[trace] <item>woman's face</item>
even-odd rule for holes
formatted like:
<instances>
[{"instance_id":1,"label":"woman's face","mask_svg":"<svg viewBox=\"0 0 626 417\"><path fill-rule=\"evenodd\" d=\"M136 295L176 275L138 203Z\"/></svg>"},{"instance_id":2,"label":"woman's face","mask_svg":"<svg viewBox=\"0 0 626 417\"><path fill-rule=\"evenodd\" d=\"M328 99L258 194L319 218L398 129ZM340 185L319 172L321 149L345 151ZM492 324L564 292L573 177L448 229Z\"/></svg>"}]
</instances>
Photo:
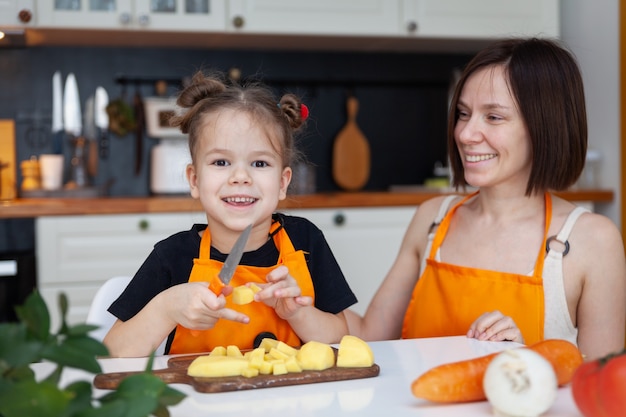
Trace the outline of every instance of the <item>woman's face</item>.
<instances>
[{"instance_id":1,"label":"woman's face","mask_svg":"<svg viewBox=\"0 0 626 417\"><path fill-rule=\"evenodd\" d=\"M516 101L511 94L506 81L503 66L494 66L479 70L469 77L462 89L457 106L457 118L454 131L455 139L463 164L465 178L468 184L475 187L491 187L504 184L518 186L525 191L532 166L532 160L530 139L523 119L518 109Z\"/></svg>"},{"instance_id":2,"label":"woman's face","mask_svg":"<svg viewBox=\"0 0 626 417\"><path fill-rule=\"evenodd\" d=\"M251 223L269 228L272 213L276 210L279 200L286 198L286 190L291 178L291 168L283 167L281 157L272 145L267 134L268 130L247 113L237 110L226 109L207 117L203 122L196 147L195 164L188 167L187 172L192 197L199 199L206 213L212 234L222 229L226 231L241 231Z\"/></svg>"}]
</instances>

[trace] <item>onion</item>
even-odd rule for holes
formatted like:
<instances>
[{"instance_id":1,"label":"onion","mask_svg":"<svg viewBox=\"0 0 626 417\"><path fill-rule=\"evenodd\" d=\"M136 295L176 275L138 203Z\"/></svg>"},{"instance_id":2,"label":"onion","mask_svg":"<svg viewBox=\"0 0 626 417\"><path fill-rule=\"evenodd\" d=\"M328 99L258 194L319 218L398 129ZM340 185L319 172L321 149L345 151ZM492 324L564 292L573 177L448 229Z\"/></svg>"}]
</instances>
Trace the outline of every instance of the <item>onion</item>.
<instances>
[{"instance_id":1,"label":"onion","mask_svg":"<svg viewBox=\"0 0 626 417\"><path fill-rule=\"evenodd\" d=\"M518 348L505 351L495 356L486 369L483 381L483 386L486 397L493 407L495 415L510 417L536 417L548 410L555 401L558 388L556 374L551 364L539 354L527 348Z\"/></svg>"}]
</instances>

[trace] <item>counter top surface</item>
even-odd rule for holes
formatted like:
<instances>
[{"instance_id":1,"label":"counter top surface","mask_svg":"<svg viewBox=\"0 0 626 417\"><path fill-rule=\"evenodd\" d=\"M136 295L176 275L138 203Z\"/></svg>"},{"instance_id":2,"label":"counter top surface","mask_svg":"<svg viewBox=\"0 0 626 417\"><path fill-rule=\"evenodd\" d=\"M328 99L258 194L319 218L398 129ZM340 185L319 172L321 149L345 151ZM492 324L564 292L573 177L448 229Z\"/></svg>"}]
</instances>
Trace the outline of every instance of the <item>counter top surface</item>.
<instances>
[{"instance_id":1,"label":"counter top surface","mask_svg":"<svg viewBox=\"0 0 626 417\"><path fill-rule=\"evenodd\" d=\"M272 415L279 416L322 416L327 417L351 415L358 416L407 416L452 417L493 416L492 408L487 401L447 405L429 403L413 396L410 389L412 381L431 367L445 363L472 358L520 346L512 342L488 342L469 339L464 336L370 342L377 363L380 367L380 374L376 377L343 381L218 393L198 393L190 385L172 384L175 388L188 395L180 404L170 409L172 417L209 415L232 416ZM570 386L558 389L557 400L542 417L581 417L572 398ZM144 370L146 358L130 359L100 359L103 372L115 372ZM62 385L78 380L92 380L94 376L84 372L66 368L63 372L61 381ZM44 377L53 369L50 363L32 364L38 378ZM167 356L155 357L155 369L167 367ZM95 389L94 396L99 397L109 391Z\"/></svg>"},{"instance_id":2,"label":"counter top surface","mask_svg":"<svg viewBox=\"0 0 626 417\"><path fill-rule=\"evenodd\" d=\"M20 218L61 215L100 214L124 214L202 211L200 203L189 196L123 197L77 198L24 198L0 202L0 218ZM293 209L357 207L412 206L417 206L426 200L453 191L423 188L412 191L408 190L387 192L334 192L305 195L291 195L281 203L279 207ZM615 195L612 190L593 190L562 191L556 194L571 201L612 202Z\"/></svg>"}]
</instances>

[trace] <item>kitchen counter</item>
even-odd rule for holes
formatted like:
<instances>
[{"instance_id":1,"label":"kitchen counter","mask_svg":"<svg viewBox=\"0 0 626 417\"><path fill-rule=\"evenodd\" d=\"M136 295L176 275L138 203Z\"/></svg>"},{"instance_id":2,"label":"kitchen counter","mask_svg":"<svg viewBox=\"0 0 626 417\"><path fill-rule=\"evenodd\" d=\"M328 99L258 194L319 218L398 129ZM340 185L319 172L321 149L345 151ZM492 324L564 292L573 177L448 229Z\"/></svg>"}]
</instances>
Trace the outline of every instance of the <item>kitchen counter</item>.
<instances>
[{"instance_id":1,"label":"kitchen counter","mask_svg":"<svg viewBox=\"0 0 626 417\"><path fill-rule=\"evenodd\" d=\"M441 417L476 416L493 416L492 406L486 401L447 405L430 403L413 396L410 389L412 381L431 367L445 363L472 358L521 346L512 342L488 342L457 336L449 337L369 342L377 363L380 367L380 374L375 377L361 379L219 393L198 393L189 385L173 383L172 387L183 392L188 396L179 404L170 408L171 417L209 415L232 416L252 415L275 416L322 416L326 417L352 415L357 416L437 416ZM543 416L548 417L580 417L572 397L570 386L558 389L556 401ZM125 358L121 359L99 359L103 372L115 372L144 370L146 358ZM92 380L94 376L82 371L64 368L61 378L62 386L77 380ZM49 362L31 365L38 378L42 378L54 368ZM157 356L154 363L154 369L167 367L168 356ZM109 391L95 389L93 397L100 397Z\"/></svg>"},{"instance_id":2,"label":"kitchen counter","mask_svg":"<svg viewBox=\"0 0 626 417\"><path fill-rule=\"evenodd\" d=\"M199 202L188 196L155 196L153 197L113 197L91 198L25 198L0 202L0 218L31 218L43 216L72 215L155 213L202 211ZM416 206L430 198L450 192L450 190L443 190L423 188L403 189L389 192L334 192L305 195L291 195L280 204L280 208L300 209L323 208L354 207ZM598 203L612 202L614 197L613 190L593 189L560 192L556 194L570 201Z\"/></svg>"}]
</instances>

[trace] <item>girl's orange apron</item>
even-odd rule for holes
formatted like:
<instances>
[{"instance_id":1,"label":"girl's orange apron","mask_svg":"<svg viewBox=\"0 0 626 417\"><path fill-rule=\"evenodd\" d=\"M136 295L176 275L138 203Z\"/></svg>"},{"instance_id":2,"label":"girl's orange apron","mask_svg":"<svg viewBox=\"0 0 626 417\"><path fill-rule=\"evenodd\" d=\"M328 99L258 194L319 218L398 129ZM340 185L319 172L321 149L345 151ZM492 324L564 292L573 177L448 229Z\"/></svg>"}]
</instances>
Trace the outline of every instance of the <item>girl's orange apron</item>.
<instances>
[{"instance_id":1,"label":"girl's orange apron","mask_svg":"<svg viewBox=\"0 0 626 417\"><path fill-rule=\"evenodd\" d=\"M226 297L226 307L246 314L251 320L246 324L220 319L212 329L201 331L187 329L181 325L177 326L169 354L209 352L216 346L236 345L241 349L252 349L255 337L262 332L271 332L281 341L291 346L297 347L301 345L301 341L287 321L280 318L273 308L261 302L253 302L246 305L234 305L231 297ZM266 284L266 275L281 264L287 266L290 274L297 282L301 289L302 295L314 297L313 284L302 249L297 252L280 222L275 222L271 228L270 233L279 252L278 265L271 267L262 267L238 265L230 284L234 287L250 282ZM201 240L199 258L194 259L194 264L188 282L207 282L211 276L216 276L224 263L210 259L210 232L206 228Z\"/></svg>"},{"instance_id":2,"label":"girl's orange apron","mask_svg":"<svg viewBox=\"0 0 626 417\"><path fill-rule=\"evenodd\" d=\"M477 269L448 264L436 261L435 256L444 239L456 209L477 192L464 198L447 213L436 232L425 269L413 291L412 297L404 318L402 338L436 337L442 336L465 335L474 321L483 313L498 310L503 314L512 318L520 330L526 344L531 344L543 339L544 315L544 299L542 277L542 272L545 247L552 211L550 194L545 193L545 222L544 241L539 251L532 276Z\"/></svg>"}]
</instances>

